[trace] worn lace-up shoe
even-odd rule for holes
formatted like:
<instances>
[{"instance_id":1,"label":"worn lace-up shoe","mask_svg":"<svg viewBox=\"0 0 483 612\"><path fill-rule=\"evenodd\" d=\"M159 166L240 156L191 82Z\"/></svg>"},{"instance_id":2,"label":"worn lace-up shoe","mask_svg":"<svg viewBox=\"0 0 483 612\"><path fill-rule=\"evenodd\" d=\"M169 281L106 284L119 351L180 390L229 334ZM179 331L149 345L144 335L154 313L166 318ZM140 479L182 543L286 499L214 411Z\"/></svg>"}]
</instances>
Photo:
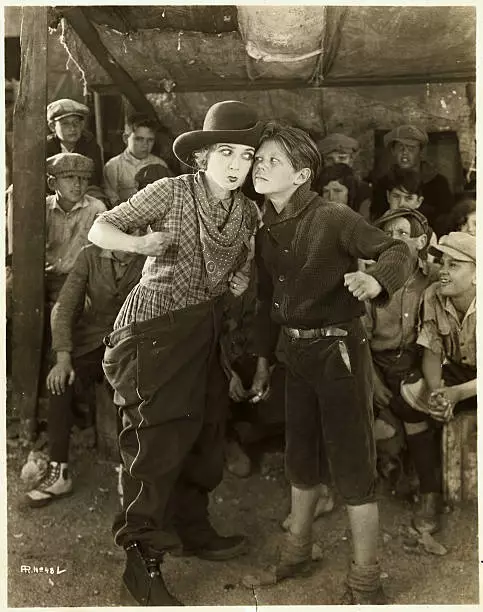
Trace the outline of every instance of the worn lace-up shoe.
<instances>
[{"instance_id":1,"label":"worn lace-up shoe","mask_svg":"<svg viewBox=\"0 0 483 612\"><path fill-rule=\"evenodd\" d=\"M54 500L67 496L72 493L72 481L69 475L67 463L50 462L46 473L34 489L31 490L24 496L28 504L32 508L45 506Z\"/></svg>"},{"instance_id":2,"label":"worn lace-up shoe","mask_svg":"<svg viewBox=\"0 0 483 612\"><path fill-rule=\"evenodd\" d=\"M352 563L348 573L345 585L345 591L339 604L344 605L384 605L388 603L387 598L382 587L380 576L380 568L379 563L367 566L362 566Z\"/></svg>"},{"instance_id":3,"label":"worn lace-up shoe","mask_svg":"<svg viewBox=\"0 0 483 612\"><path fill-rule=\"evenodd\" d=\"M123 576L123 583L121 587L121 605L126 606L140 605L141 606L182 606L183 604L167 591L160 569L161 559L144 556L138 542L133 542L126 547L127 560Z\"/></svg>"},{"instance_id":4,"label":"worn lace-up shoe","mask_svg":"<svg viewBox=\"0 0 483 612\"><path fill-rule=\"evenodd\" d=\"M421 494L421 501L420 506L416 511L413 516L412 522L415 529L422 534L427 533L432 534L440 530L441 526L442 497L440 493L432 492Z\"/></svg>"}]
</instances>

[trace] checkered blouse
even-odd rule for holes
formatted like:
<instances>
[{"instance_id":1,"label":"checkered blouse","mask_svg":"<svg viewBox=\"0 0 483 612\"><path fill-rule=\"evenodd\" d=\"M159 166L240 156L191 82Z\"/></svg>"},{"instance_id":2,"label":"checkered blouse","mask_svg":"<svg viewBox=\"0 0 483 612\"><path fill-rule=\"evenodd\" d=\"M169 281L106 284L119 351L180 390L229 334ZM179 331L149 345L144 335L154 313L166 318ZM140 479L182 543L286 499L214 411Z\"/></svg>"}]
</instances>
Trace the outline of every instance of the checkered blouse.
<instances>
[{"instance_id":1,"label":"checkered blouse","mask_svg":"<svg viewBox=\"0 0 483 612\"><path fill-rule=\"evenodd\" d=\"M120 311L114 325L115 329L136 321L142 321L157 317L169 312L212 299L221 295L228 289L228 273L212 290L208 288L196 209L197 201L204 195L199 192L203 184L200 173L162 179L150 185L113 209L102 214L99 219L113 225L122 231L145 228L148 224L153 231L169 232L174 239L162 257L147 257L140 282L130 293ZM238 191L231 206L241 206L243 210L243 221L242 230L244 234L241 253L234 259L231 271L239 270L247 259L251 239L257 229L258 217L256 205ZM223 226L230 212L218 201L212 201L213 218L219 227Z\"/></svg>"}]
</instances>

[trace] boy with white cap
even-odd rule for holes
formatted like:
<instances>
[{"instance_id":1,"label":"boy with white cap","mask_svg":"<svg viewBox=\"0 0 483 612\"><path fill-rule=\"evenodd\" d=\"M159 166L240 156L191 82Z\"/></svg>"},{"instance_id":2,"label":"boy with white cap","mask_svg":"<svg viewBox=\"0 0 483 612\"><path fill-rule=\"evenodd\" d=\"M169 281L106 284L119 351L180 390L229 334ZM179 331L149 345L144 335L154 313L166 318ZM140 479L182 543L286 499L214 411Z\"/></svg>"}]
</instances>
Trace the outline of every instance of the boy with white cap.
<instances>
[{"instance_id":1,"label":"boy with white cap","mask_svg":"<svg viewBox=\"0 0 483 612\"><path fill-rule=\"evenodd\" d=\"M401 385L401 391L404 398L414 409L414 421L421 424L422 430L419 436L424 436L433 419L443 423L449 421L457 411L476 410L476 238L464 232L453 232L442 237L437 245L429 250L440 256L439 280L427 288L424 295L422 324L417 343L424 348L422 364L423 379ZM418 463L426 465L425 472L427 493L423 496L420 516L414 518L415 526L421 531L435 532L439 527L439 514L441 503L441 485L434 459L437 448L426 440L420 446Z\"/></svg>"}]
</instances>

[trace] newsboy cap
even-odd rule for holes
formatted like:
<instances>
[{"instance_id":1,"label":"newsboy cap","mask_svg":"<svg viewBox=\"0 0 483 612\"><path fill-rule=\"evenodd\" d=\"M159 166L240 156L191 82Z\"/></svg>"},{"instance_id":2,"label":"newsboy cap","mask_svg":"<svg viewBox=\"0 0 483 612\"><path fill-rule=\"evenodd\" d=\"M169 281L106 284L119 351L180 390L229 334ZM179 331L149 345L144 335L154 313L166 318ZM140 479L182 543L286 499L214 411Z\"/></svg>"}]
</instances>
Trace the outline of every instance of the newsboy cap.
<instances>
[{"instance_id":1,"label":"newsboy cap","mask_svg":"<svg viewBox=\"0 0 483 612\"><path fill-rule=\"evenodd\" d=\"M322 155L327 155L333 152L348 153L356 153L359 149L359 144L357 140L341 133L334 133L329 135L319 142L318 145L319 150Z\"/></svg>"},{"instance_id":2,"label":"newsboy cap","mask_svg":"<svg viewBox=\"0 0 483 612\"><path fill-rule=\"evenodd\" d=\"M89 108L83 104L71 99L60 99L50 103L47 107L47 120L49 123L63 118L68 116L75 115L85 118L89 113Z\"/></svg>"},{"instance_id":3,"label":"newsboy cap","mask_svg":"<svg viewBox=\"0 0 483 612\"><path fill-rule=\"evenodd\" d=\"M457 261L463 261L476 263L476 238L473 236L465 232L450 232L449 234L441 237L437 245L431 247L429 253L441 255L441 253L445 253Z\"/></svg>"},{"instance_id":4,"label":"newsboy cap","mask_svg":"<svg viewBox=\"0 0 483 612\"><path fill-rule=\"evenodd\" d=\"M86 178L90 178L94 170L94 162L92 159L77 153L60 153L46 159L46 164L47 174L54 177L58 178L70 175L74 175Z\"/></svg>"},{"instance_id":5,"label":"newsboy cap","mask_svg":"<svg viewBox=\"0 0 483 612\"><path fill-rule=\"evenodd\" d=\"M423 232L428 235L432 235L432 231L425 216L416 209L405 207L386 211L381 217L374 221L374 225L377 227L382 228L387 222L397 218L403 217L407 219L413 219L419 223Z\"/></svg>"},{"instance_id":6,"label":"newsboy cap","mask_svg":"<svg viewBox=\"0 0 483 612\"><path fill-rule=\"evenodd\" d=\"M428 137L425 131L415 126L409 125L401 125L388 132L384 137L384 146L387 147L394 142L401 142L406 143L411 140L410 144L415 141L419 143L423 146L428 143Z\"/></svg>"}]
</instances>

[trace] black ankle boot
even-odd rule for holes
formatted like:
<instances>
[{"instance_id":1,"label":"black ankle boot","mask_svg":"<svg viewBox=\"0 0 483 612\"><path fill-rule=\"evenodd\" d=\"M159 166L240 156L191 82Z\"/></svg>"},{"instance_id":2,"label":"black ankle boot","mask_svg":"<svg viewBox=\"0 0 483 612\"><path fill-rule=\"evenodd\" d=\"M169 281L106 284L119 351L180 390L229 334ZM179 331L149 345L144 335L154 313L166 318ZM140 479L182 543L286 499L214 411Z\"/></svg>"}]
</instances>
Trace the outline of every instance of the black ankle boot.
<instances>
[{"instance_id":1,"label":"black ankle boot","mask_svg":"<svg viewBox=\"0 0 483 612\"><path fill-rule=\"evenodd\" d=\"M121 605L128 605L157 606L179 606L184 605L168 592L160 570L160 559L150 558L143 554L140 546L138 542L132 542L126 548L126 553L127 557L125 570L123 576L123 583L121 591Z\"/></svg>"}]
</instances>

